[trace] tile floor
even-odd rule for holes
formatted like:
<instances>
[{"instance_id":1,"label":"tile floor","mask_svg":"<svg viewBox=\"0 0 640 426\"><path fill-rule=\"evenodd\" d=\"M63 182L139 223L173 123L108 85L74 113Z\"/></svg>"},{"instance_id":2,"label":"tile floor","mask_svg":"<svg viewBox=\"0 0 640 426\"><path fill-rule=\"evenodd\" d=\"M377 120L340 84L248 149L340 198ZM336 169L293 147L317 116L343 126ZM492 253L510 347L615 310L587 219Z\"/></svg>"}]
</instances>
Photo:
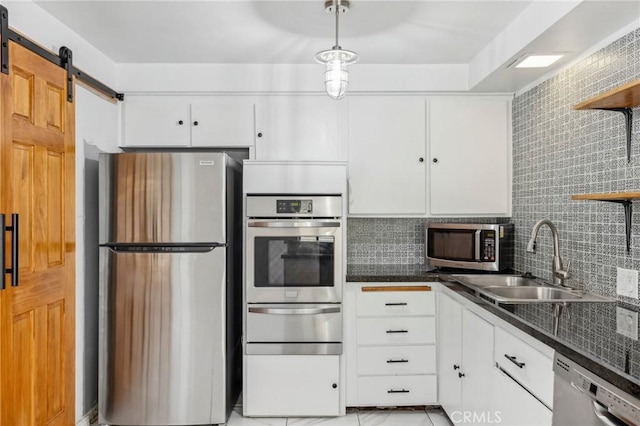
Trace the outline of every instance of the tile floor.
<instances>
[{"instance_id":1,"label":"tile floor","mask_svg":"<svg viewBox=\"0 0 640 426\"><path fill-rule=\"evenodd\" d=\"M423 408L391 409L361 409L349 408L345 417L298 418L250 418L242 416L242 403L240 399L230 416L226 425L231 426L309 426L313 425L326 426L453 426L444 412L440 409Z\"/></svg>"}]
</instances>

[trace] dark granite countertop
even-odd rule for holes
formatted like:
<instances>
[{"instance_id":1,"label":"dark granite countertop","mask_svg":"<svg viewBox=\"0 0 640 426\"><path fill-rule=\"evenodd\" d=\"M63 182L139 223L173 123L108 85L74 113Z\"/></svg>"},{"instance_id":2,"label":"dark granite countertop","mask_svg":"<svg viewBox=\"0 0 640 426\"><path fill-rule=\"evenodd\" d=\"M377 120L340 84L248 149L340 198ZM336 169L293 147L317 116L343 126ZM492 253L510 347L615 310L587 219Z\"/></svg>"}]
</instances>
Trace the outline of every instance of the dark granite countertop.
<instances>
[{"instance_id":1,"label":"dark granite countertop","mask_svg":"<svg viewBox=\"0 0 640 426\"><path fill-rule=\"evenodd\" d=\"M424 265L348 265L347 282L417 282L442 281L445 286L542 342L628 393L640 398L640 342L616 333L616 307L621 307L638 312L640 308L620 302L614 303L580 303L568 304L561 314L557 336L553 332L553 303L511 305L497 305L476 295L472 290L458 283L450 282L447 274L430 270Z\"/></svg>"},{"instance_id":2,"label":"dark granite countertop","mask_svg":"<svg viewBox=\"0 0 640 426\"><path fill-rule=\"evenodd\" d=\"M430 269L425 265L405 265L400 264L396 265L348 265L346 281L349 282L430 282L437 281L439 277L438 274L430 273Z\"/></svg>"}]
</instances>

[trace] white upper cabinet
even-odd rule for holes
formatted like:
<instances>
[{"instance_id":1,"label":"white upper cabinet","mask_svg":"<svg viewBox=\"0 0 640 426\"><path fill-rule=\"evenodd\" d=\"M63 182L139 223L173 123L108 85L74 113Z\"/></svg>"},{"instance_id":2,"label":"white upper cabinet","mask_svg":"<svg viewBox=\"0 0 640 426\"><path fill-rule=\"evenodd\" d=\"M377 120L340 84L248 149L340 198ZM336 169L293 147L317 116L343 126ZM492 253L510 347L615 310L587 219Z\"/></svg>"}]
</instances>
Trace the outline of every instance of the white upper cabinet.
<instances>
[{"instance_id":1,"label":"white upper cabinet","mask_svg":"<svg viewBox=\"0 0 640 426\"><path fill-rule=\"evenodd\" d=\"M242 98L226 98L201 104L191 104L191 117L192 147L248 147L254 145L254 103Z\"/></svg>"},{"instance_id":2,"label":"white upper cabinet","mask_svg":"<svg viewBox=\"0 0 640 426\"><path fill-rule=\"evenodd\" d=\"M445 215L484 215L507 216L511 215L511 121L510 100L503 97L479 96L455 96L451 97L434 97L429 100L429 120L428 124L429 144L429 212L431 216Z\"/></svg>"},{"instance_id":3,"label":"white upper cabinet","mask_svg":"<svg viewBox=\"0 0 640 426\"><path fill-rule=\"evenodd\" d=\"M129 147L188 147L190 143L190 105L185 103L165 102L146 102L142 103L128 102L123 105L124 146Z\"/></svg>"},{"instance_id":4,"label":"white upper cabinet","mask_svg":"<svg viewBox=\"0 0 640 426\"><path fill-rule=\"evenodd\" d=\"M409 97L359 97L353 96L348 99L348 158L349 180L349 215L426 215L426 171L425 144L426 103L424 99Z\"/></svg>"},{"instance_id":5,"label":"white upper cabinet","mask_svg":"<svg viewBox=\"0 0 640 426\"><path fill-rule=\"evenodd\" d=\"M161 97L127 102L123 107L123 147L251 147L254 143L254 101L250 98L229 96L225 97L206 98L206 103L189 103L181 98Z\"/></svg>"},{"instance_id":6,"label":"white upper cabinet","mask_svg":"<svg viewBox=\"0 0 640 426\"><path fill-rule=\"evenodd\" d=\"M340 132L344 126L342 122L344 114L340 114L343 102L333 100L325 95L317 96L302 95L298 96L271 96L260 99L256 107L256 160L289 160L312 161L336 161L345 159L341 147L342 138Z\"/></svg>"}]
</instances>

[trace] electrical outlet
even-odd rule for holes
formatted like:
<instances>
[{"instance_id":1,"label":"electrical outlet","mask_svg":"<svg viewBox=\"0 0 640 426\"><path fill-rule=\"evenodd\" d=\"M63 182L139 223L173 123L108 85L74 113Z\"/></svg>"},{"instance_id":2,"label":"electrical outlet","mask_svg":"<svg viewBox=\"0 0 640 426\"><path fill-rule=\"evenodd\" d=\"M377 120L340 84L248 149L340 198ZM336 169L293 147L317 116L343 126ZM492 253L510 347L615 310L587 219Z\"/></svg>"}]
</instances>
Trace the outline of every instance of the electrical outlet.
<instances>
[{"instance_id":1,"label":"electrical outlet","mask_svg":"<svg viewBox=\"0 0 640 426\"><path fill-rule=\"evenodd\" d=\"M617 333L621 334L634 340L638 340L638 313L621 307L616 307L616 317L617 327L616 329Z\"/></svg>"},{"instance_id":2,"label":"electrical outlet","mask_svg":"<svg viewBox=\"0 0 640 426\"><path fill-rule=\"evenodd\" d=\"M621 268L617 268L617 287L616 294L629 297L636 299L638 299L638 271L634 270L627 269Z\"/></svg>"}]
</instances>

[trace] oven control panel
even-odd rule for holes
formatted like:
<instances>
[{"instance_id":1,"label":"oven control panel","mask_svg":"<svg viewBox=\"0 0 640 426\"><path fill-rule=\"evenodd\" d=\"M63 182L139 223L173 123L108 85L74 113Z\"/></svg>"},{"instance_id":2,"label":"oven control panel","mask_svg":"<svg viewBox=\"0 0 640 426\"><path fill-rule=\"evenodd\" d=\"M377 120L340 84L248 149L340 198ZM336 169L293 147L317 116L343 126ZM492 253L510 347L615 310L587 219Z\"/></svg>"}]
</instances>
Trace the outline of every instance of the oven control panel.
<instances>
[{"instance_id":1,"label":"oven control panel","mask_svg":"<svg viewBox=\"0 0 640 426\"><path fill-rule=\"evenodd\" d=\"M246 199L246 216L250 218L333 218L338 218L342 216L342 197L339 195L319 195L297 194L288 195L282 194L267 195L247 194Z\"/></svg>"},{"instance_id":2,"label":"oven control panel","mask_svg":"<svg viewBox=\"0 0 640 426\"><path fill-rule=\"evenodd\" d=\"M313 213L313 200L305 200L283 199L276 199L276 210L278 214L306 213L308 214Z\"/></svg>"}]
</instances>

